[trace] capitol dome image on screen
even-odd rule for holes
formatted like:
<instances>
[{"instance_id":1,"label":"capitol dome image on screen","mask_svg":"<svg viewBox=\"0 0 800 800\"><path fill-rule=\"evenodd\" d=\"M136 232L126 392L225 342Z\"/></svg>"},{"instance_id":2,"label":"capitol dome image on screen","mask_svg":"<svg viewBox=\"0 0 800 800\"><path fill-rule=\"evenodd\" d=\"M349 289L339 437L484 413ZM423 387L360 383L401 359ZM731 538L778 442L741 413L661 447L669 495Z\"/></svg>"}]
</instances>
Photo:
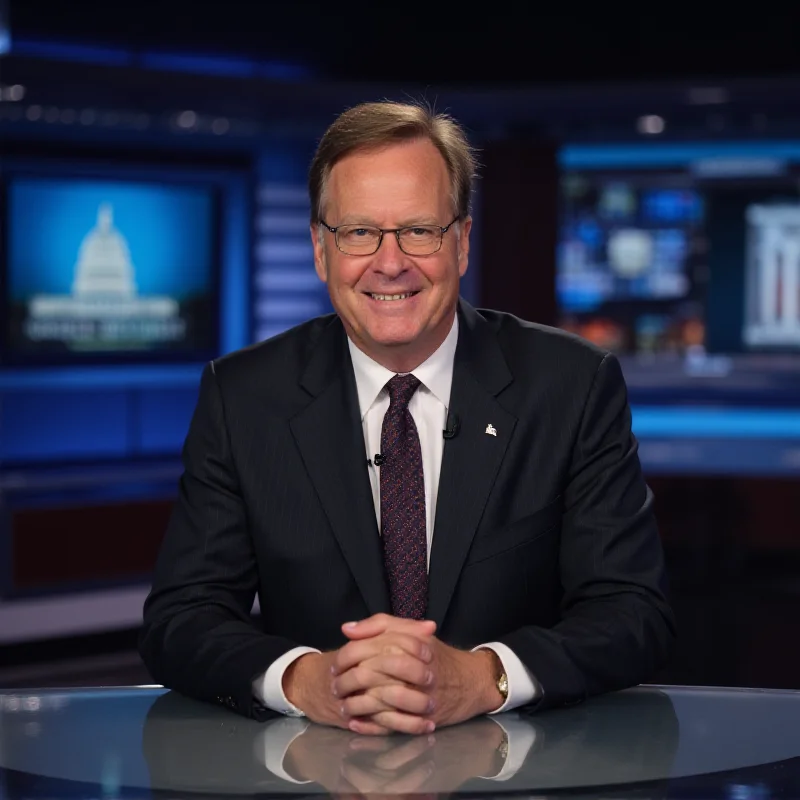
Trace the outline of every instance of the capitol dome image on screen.
<instances>
[{"instance_id":1,"label":"capitol dome image on screen","mask_svg":"<svg viewBox=\"0 0 800 800\"><path fill-rule=\"evenodd\" d=\"M24 176L13 176L8 195L8 260L6 340L18 357L35 356L59 358L63 356L115 358L117 354L144 357L156 353L197 358L213 352L216 344L215 277L217 271L215 193L209 184L92 177Z\"/></svg>"},{"instance_id":2,"label":"capitol dome image on screen","mask_svg":"<svg viewBox=\"0 0 800 800\"><path fill-rule=\"evenodd\" d=\"M138 297L135 274L126 238L114 227L112 204L104 203L98 209L96 225L86 235L81 244L76 263L71 295L34 295L29 303L28 335L32 338L51 338L62 329L58 338L70 338L70 327L79 339L82 326L73 323L91 322L99 324L101 337L107 340L134 338L141 340L179 338L184 335L184 323L178 318L179 304L171 297Z\"/></svg>"}]
</instances>

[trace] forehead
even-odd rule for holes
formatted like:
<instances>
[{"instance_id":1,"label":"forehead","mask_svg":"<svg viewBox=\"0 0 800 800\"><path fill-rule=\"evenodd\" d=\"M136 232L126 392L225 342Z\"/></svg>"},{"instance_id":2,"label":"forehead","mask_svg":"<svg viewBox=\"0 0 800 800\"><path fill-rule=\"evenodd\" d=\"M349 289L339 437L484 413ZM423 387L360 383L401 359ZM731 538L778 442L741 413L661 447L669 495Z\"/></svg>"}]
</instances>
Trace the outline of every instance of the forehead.
<instances>
[{"instance_id":1,"label":"forehead","mask_svg":"<svg viewBox=\"0 0 800 800\"><path fill-rule=\"evenodd\" d=\"M326 205L339 213L381 215L426 213L434 215L447 213L451 204L450 180L445 160L432 142L426 138L388 145L379 149L355 151L337 162L331 170L326 189Z\"/></svg>"}]
</instances>

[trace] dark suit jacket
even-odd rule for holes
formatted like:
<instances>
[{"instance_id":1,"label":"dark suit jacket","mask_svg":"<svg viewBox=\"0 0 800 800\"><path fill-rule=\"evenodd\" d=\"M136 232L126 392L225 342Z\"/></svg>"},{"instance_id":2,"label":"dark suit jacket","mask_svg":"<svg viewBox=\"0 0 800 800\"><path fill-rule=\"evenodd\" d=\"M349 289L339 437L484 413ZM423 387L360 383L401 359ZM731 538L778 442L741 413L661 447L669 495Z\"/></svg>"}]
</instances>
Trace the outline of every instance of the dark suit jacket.
<instances>
[{"instance_id":1,"label":"dark suit jacket","mask_svg":"<svg viewBox=\"0 0 800 800\"><path fill-rule=\"evenodd\" d=\"M441 640L462 648L496 640L509 645L544 687L538 708L579 702L588 696L648 680L666 661L674 636L674 621L665 596L663 557L649 492L641 473L623 378L616 358L573 336L495 311L477 311L462 301L450 407L460 420L459 433L445 441L430 562L428 617L436 620ZM343 325L335 315L310 321L278 337L214 361L203 372L198 403L185 444L179 498L158 559L152 591L145 604L140 652L155 680L190 696L224 704L249 716L269 716L252 697L251 682L282 654L299 644L329 650L345 643L340 624L390 609L368 472L354 376ZM250 612L258 592L262 628L252 623Z\"/></svg>"}]
</instances>

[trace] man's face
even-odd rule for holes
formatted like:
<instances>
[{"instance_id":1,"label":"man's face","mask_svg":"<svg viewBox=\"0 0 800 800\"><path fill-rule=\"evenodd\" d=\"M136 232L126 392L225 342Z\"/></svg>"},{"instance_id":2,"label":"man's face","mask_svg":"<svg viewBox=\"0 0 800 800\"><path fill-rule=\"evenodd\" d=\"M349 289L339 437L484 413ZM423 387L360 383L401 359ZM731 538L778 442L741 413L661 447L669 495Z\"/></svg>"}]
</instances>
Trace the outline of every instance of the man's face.
<instances>
[{"instance_id":1,"label":"man's face","mask_svg":"<svg viewBox=\"0 0 800 800\"><path fill-rule=\"evenodd\" d=\"M411 371L437 350L450 329L456 309L460 278L467 270L471 218L446 231L439 252L423 256L410 256L401 251L395 234L385 234L377 252L368 256L346 255L337 249L334 235L321 226L311 225L317 274L327 283L331 300L351 339L366 354L393 371ZM329 225L359 224L396 229L417 224L447 226L456 214L452 201L450 179L444 159L430 140L420 139L347 155L332 168L324 195L322 216Z\"/></svg>"}]
</instances>

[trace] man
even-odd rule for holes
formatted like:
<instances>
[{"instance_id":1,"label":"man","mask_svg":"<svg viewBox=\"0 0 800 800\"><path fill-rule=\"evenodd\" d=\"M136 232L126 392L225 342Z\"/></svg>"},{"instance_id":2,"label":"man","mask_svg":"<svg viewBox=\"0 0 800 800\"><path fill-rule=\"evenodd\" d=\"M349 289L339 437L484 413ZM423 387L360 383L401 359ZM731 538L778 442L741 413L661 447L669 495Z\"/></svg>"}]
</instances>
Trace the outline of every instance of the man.
<instances>
[{"instance_id":1,"label":"man","mask_svg":"<svg viewBox=\"0 0 800 800\"><path fill-rule=\"evenodd\" d=\"M317 274L327 285L335 312L206 366L184 453L185 472L145 609L140 651L155 680L179 691L261 719L274 710L366 734L421 733L487 713L523 706L539 709L580 702L589 696L648 680L665 662L675 633L665 594L663 560L649 492L641 473L622 374L615 358L570 335L493 311L478 311L458 299L459 280L468 266L473 155L463 131L453 120L415 105L371 102L348 110L324 133L310 170L311 230ZM256 592L260 603L260 628L249 617Z\"/></svg>"}]
</instances>

